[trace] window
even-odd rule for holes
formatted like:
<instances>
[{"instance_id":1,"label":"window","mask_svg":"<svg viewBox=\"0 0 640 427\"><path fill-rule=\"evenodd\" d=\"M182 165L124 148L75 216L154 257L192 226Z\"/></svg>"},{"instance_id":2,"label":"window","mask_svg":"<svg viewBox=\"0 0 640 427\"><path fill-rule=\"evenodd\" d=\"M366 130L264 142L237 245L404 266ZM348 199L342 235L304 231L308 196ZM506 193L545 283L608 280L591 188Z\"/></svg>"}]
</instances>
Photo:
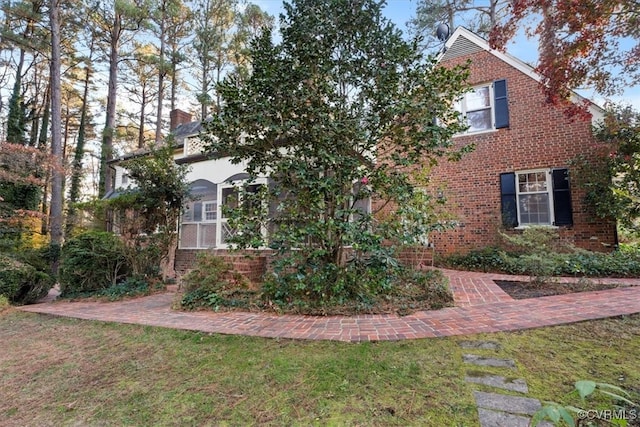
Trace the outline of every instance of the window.
<instances>
[{"instance_id":1,"label":"window","mask_svg":"<svg viewBox=\"0 0 640 427\"><path fill-rule=\"evenodd\" d=\"M122 185L125 186L129 184L129 175L126 173L125 172L122 176Z\"/></svg>"},{"instance_id":2,"label":"window","mask_svg":"<svg viewBox=\"0 0 640 427\"><path fill-rule=\"evenodd\" d=\"M215 221L217 218L217 206L216 202L204 202L203 205L204 218L202 219L205 221Z\"/></svg>"},{"instance_id":3,"label":"window","mask_svg":"<svg viewBox=\"0 0 640 427\"><path fill-rule=\"evenodd\" d=\"M193 181L190 186L190 193L193 200L187 203L185 207L181 218L179 244L181 249L195 249L215 247L216 243L217 217L217 196L218 190L217 185L204 179Z\"/></svg>"},{"instance_id":4,"label":"window","mask_svg":"<svg viewBox=\"0 0 640 427\"><path fill-rule=\"evenodd\" d=\"M500 174L502 216L504 225L510 227L534 225L544 225L567 226L572 225L572 214L568 172L568 169L532 170Z\"/></svg>"},{"instance_id":5,"label":"window","mask_svg":"<svg viewBox=\"0 0 640 427\"><path fill-rule=\"evenodd\" d=\"M471 91L465 94L455 105L456 110L461 113L469 127L465 133L471 133L482 132L509 127L508 102L506 84L506 80L499 80L492 83L476 87Z\"/></svg>"},{"instance_id":6,"label":"window","mask_svg":"<svg viewBox=\"0 0 640 427\"><path fill-rule=\"evenodd\" d=\"M549 180L550 175L545 171L531 171L533 172L517 173L517 187L516 189L518 202L519 222L522 225L541 224L551 225L551 205L552 201L549 192L550 187Z\"/></svg>"}]
</instances>

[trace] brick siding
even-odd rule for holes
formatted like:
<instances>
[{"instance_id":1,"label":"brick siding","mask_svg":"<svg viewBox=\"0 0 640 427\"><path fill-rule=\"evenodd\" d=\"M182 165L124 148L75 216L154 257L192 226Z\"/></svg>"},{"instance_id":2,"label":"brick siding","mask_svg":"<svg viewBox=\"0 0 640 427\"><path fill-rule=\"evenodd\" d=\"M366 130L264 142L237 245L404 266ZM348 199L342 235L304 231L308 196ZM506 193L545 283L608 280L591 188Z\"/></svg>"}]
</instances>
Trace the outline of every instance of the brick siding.
<instances>
[{"instance_id":1,"label":"brick siding","mask_svg":"<svg viewBox=\"0 0 640 427\"><path fill-rule=\"evenodd\" d=\"M207 250L211 253L222 258L228 263L233 266L233 271L241 274L251 282L255 284L260 283L267 268L267 260L271 251L257 251L231 252L227 250ZM180 249L176 251L175 264L175 269L178 274L183 275L194 268L197 254L206 251L195 249Z\"/></svg>"},{"instance_id":2,"label":"brick siding","mask_svg":"<svg viewBox=\"0 0 640 427\"><path fill-rule=\"evenodd\" d=\"M455 218L458 224L455 229L430 235L438 254L464 253L470 250L500 244L499 232L502 228L500 174L533 169L569 168L569 177L572 172L569 162L579 154L588 156L596 153L596 142L591 131L591 122L566 117L561 107L556 107L547 103L538 82L490 53L484 51L445 62L443 66L451 66L471 60L469 83L473 86L485 84L505 78L507 83L510 123L509 128L483 133L455 137L455 145L475 144L475 150L463 156L462 161L450 162L444 159L431 171L429 192L435 197L440 189L447 200L447 209ZM571 197L573 216L573 226L558 228L560 237L584 249L599 251L611 250L615 242L615 222L596 219L583 202L584 194L575 184L571 186ZM389 214L394 208L388 205L382 214ZM382 206L380 201L374 202L374 208ZM519 232L512 229L510 233Z\"/></svg>"},{"instance_id":3,"label":"brick siding","mask_svg":"<svg viewBox=\"0 0 640 427\"><path fill-rule=\"evenodd\" d=\"M562 108L553 106L547 103L538 82L488 52L481 52L453 60L442 65L446 66L459 64L471 59L469 84L478 85L506 78L509 104L510 127L483 134L456 137L455 143L460 144L475 144L475 150L458 162L443 162L433 170L431 179L435 188L442 186L450 208L456 215L460 225L454 230L436 234L432 237L438 251L446 253L461 252L498 243L502 220L499 177L501 173L531 169L568 168L570 177L572 172L569 162L579 154L596 155L596 142L592 134L590 121L567 118ZM601 221L593 217L583 202L584 193L575 184L571 187L573 215L573 226L559 228L560 237L586 249L600 251L613 249L615 235L615 225L613 221Z\"/></svg>"}]
</instances>

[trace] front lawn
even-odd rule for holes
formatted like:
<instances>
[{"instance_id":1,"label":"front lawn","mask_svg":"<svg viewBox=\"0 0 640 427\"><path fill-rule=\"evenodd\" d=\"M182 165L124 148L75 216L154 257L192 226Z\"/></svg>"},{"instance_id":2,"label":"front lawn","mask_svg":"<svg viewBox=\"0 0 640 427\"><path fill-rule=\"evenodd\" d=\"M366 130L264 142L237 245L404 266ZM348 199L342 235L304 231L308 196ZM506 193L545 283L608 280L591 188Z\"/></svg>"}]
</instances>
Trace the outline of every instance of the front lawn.
<instances>
[{"instance_id":1,"label":"front lawn","mask_svg":"<svg viewBox=\"0 0 640 427\"><path fill-rule=\"evenodd\" d=\"M0 314L0 376L4 380L0 392L0 426L81 425L375 425L470 426L478 424L472 391L480 386L464 383L465 374L476 369L462 363L463 350L457 345L461 340L488 339L500 342L503 350L491 354L516 360L518 368L512 375L524 378L530 386L530 395L544 400L571 401L566 395L578 379L595 379L640 392L640 315L521 332L410 341L355 344L267 339L206 334L140 326L104 323L22 313L10 309Z\"/></svg>"}]
</instances>

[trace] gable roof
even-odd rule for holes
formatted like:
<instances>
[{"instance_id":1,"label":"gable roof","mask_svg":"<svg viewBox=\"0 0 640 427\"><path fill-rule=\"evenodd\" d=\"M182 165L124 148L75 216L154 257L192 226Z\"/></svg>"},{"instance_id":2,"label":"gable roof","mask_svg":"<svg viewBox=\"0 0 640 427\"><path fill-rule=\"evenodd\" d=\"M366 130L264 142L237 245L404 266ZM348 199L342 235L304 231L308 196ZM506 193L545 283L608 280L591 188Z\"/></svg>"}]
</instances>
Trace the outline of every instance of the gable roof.
<instances>
[{"instance_id":1,"label":"gable roof","mask_svg":"<svg viewBox=\"0 0 640 427\"><path fill-rule=\"evenodd\" d=\"M459 57L484 51L489 53L541 84L544 84L543 76L536 71L534 67L519 59L507 53L491 48L486 40L469 30L463 27L457 27L453 34L446 41L443 49L437 57L438 63ZM604 109L599 106L589 99L589 111L592 115L592 121L596 121L604 116ZM572 90L572 101L576 103L582 103L586 98Z\"/></svg>"}]
</instances>

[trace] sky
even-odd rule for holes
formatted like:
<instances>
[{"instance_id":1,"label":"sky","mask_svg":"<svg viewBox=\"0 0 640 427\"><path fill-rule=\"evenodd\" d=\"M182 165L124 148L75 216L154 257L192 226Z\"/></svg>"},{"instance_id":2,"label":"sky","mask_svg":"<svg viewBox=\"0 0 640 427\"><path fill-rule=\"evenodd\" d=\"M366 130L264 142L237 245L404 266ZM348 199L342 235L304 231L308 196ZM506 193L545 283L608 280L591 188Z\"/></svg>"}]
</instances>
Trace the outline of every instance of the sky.
<instances>
[{"instance_id":1,"label":"sky","mask_svg":"<svg viewBox=\"0 0 640 427\"><path fill-rule=\"evenodd\" d=\"M387 0L387 4L384 11L385 16L392 20L403 32L407 33L407 22L415 16L416 8L419 0ZM537 45L536 40L528 39L524 34L522 30L506 47L507 53L535 67L537 60ZM614 101L632 105L640 111L640 86L628 88L623 95L610 98ZM276 17L276 23L280 13L283 13L282 0L250 0L259 6L270 14ZM581 95L590 99L599 105L603 106L606 100L596 95L591 91L587 89L577 90ZM488 3L487 1L478 0L473 3L480 4Z\"/></svg>"}]
</instances>

